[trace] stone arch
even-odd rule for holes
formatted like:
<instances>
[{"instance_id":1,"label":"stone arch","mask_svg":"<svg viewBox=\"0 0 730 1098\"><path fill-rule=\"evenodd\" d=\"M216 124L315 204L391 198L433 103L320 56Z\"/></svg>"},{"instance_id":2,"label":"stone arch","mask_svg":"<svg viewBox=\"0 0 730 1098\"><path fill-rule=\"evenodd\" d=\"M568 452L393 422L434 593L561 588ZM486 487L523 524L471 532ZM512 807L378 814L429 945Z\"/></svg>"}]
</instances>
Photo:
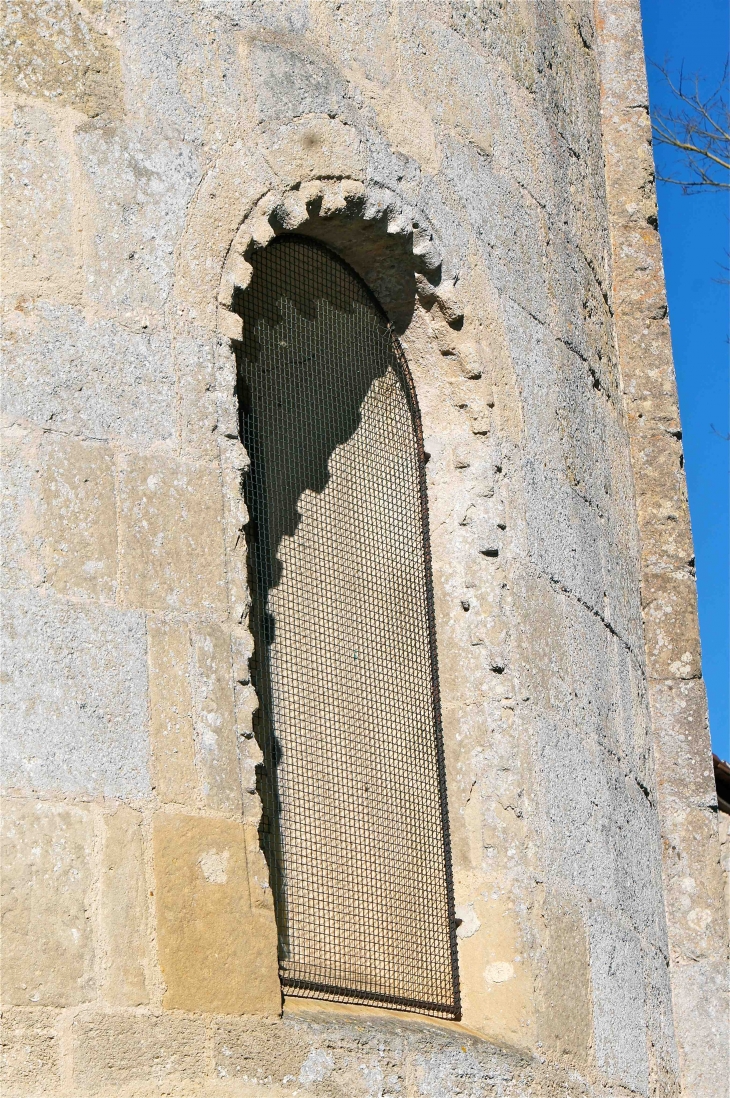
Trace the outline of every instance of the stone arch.
<instances>
[{"instance_id":1,"label":"stone arch","mask_svg":"<svg viewBox=\"0 0 730 1098\"><path fill-rule=\"evenodd\" d=\"M264 246L276 236L289 232L314 236L344 257L372 290L399 334L408 327L416 299L430 309L435 303L449 326L459 329L463 322L463 313L452 280L443 277L443 256L435 232L428 219L388 188L350 178L319 178L284 189L272 189L258 201L237 230L224 264L218 292L218 332L234 341L240 338L240 323L234 311L235 294L248 286L252 270L248 260L253 251Z\"/></svg>"}]
</instances>

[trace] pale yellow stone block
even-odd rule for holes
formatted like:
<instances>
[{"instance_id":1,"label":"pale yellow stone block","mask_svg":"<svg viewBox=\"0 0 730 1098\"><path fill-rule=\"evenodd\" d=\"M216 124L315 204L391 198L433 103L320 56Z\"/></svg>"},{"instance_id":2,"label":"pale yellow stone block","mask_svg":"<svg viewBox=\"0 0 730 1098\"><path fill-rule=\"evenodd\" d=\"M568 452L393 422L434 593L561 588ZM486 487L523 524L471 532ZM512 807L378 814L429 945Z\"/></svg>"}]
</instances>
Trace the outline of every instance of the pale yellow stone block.
<instances>
[{"instance_id":1,"label":"pale yellow stone block","mask_svg":"<svg viewBox=\"0 0 730 1098\"><path fill-rule=\"evenodd\" d=\"M548 897L543 907L545 944L544 961L537 983L538 1028L544 1049L552 1058L587 1068L592 1057L593 1036L590 964L586 932L579 910L563 898Z\"/></svg>"},{"instance_id":2,"label":"pale yellow stone block","mask_svg":"<svg viewBox=\"0 0 730 1098\"><path fill-rule=\"evenodd\" d=\"M77 201L74 192L74 156L70 126L66 126L60 112L47 109L37 102L8 106L2 130L0 149L4 166L2 274L3 289L6 294L51 295L66 301L76 301L80 292L80 234L76 223Z\"/></svg>"},{"instance_id":3,"label":"pale yellow stone block","mask_svg":"<svg viewBox=\"0 0 730 1098\"><path fill-rule=\"evenodd\" d=\"M103 443L85 441L59 434L46 434L41 448L40 463L43 482L44 557L48 581L58 593L75 597L88 597L111 601L115 598L117 575L117 537L113 455L109 446Z\"/></svg>"},{"instance_id":4,"label":"pale yellow stone block","mask_svg":"<svg viewBox=\"0 0 730 1098\"><path fill-rule=\"evenodd\" d=\"M283 125L272 138L267 140L263 153L270 166L283 182L290 184L325 176L339 176L354 179L362 179L364 167L364 152L360 135L354 127L346 125L338 120L320 116L313 116Z\"/></svg>"},{"instance_id":5,"label":"pale yellow stone block","mask_svg":"<svg viewBox=\"0 0 730 1098\"><path fill-rule=\"evenodd\" d=\"M2 1002L7 1005L72 1006L88 1000L93 993L93 947L90 914L90 893L92 885L93 822L89 808L8 798L3 802L2 823Z\"/></svg>"},{"instance_id":6,"label":"pale yellow stone block","mask_svg":"<svg viewBox=\"0 0 730 1098\"><path fill-rule=\"evenodd\" d=\"M280 1009L275 921L271 912L251 911L246 863L244 827L239 821L158 813L154 822L154 857L159 957L167 989L162 1003L169 1009L223 1013L274 1013Z\"/></svg>"},{"instance_id":7,"label":"pale yellow stone block","mask_svg":"<svg viewBox=\"0 0 730 1098\"><path fill-rule=\"evenodd\" d=\"M102 992L105 1002L117 1006L139 1006L149 1001L145 977L147 946L147 889L145 881L141 814L121 804L114 814L105 816L104 825L100 910L105 952Z\"/></svg>"},{"instance_id":8,"label":"pale yellow stone block","mask_svg":"<svg viewBox=\"0 0 730 1098\"><path fill-rule=\"evenodd\" d=\"M124 605L132 607L225 613L227 607L222 522L222 494L217 466L183 461L159 450L148 454L128 456L120 471L120 584Z\"/></svg>"},{"instance_id":9,"label":"pale yellow stone block","mask_svg":"<svg viewBox=\"0 0 730 1098\"><path fill-rule=\"evenodd\" d=\"M237 811L241 809L241 795L234 704L231 644L229 631L219 627L211 626L203 631L196 631L193 637L193 669L196 759L204 801L210 808Z\"/></svg>"},{"instance_id":10,"label":"pale yellow stone block","mask_svg":"<svg viewBox=\"0 0 730 1098\"><path fill-rule=\"evenodd\" d=\"M195 769L192 703L190 683L191 642L188 625L151 618L148 623L150 711L151 767L155 790L162 801L193 806L198 796L198 783Z\"/></svg>"},{"instance_id":11,"label":"pale yellow stone block","mask_svg":"<svg viewBox=\"0 0 730 1098\"><path fill-rule=\"evenodd\" d=\"M2 463L2 493L0 497L0 550L2 557L1 571L3 588L16 588L40 585L43 580L43 569L40 551L42 532L39 510L38 443L37 434L14 425L2 432L0 455Z\"/></svg>"},{"instance_id":12,"label":"pale yellow stone block","mask_svg":"<svg viewBox=\"0 0 730 1098\"><path fill-rule=\"evenodd\" d=\"M0 1070L0 1092L7 1098L16 1095L53 1095L60 1086L59 1048L60 1044L57 1028L58 1016L54 1011L42 1008L30 1009L15 1008L3 1011L0 1027L1 1031L2 1059Z\"/></svg>"},{"instance_id":13,"label":"pale yellow stone block","mask_svg":"<svg viewBox=\"0 0 730 1098\"><path fill-rule=\"evenodd\" d=\"M194 1093L200 1093L195 1083L200 1083L205 1073L205 1023L200 1019L167 1014L135 1013L90 1013L82 1013L74 1019L72 1033L73 1041L74 1091L99 1098L119 1093L137 1098L150 1098L154 1095L189 1095L191 1085L195 1087Z\"/></svg>"},{"instance_id":14,"label":"pale yellow stone block","mask_svg":"<svg viewBox=\"0 0 730 1098\"><path fill-rule=\"evenodd\" d=\"M532 978L525 949L521 944L520 930L515 909L503 899L485 901L478 895L468 906L473 919L471 926L465 921L460 928L459 959L464 1023L495 1042L527 1047L531 1046L533 1010L533 993Z\"/></svg>"}]
</instances>

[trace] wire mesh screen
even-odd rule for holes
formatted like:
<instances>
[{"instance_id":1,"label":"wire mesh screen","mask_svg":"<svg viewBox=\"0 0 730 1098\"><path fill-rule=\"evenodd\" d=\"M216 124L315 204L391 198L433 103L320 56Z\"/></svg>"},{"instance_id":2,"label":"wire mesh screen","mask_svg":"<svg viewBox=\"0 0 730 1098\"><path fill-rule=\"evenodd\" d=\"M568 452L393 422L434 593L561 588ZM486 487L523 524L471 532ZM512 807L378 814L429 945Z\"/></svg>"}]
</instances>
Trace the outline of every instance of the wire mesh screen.
<instances>
[{"instance_id":1,"label":"wire mesh screen","mask_svg":"<svg viewBox=\"0 0 730 1098\"><path fill-rule=\"evenodd\" d=\"M244 320L239 379L242 437L252 462L246 478L255 648L253 675L260 702L254 728L264 756L258 782L263 804L262 839L277 907L281 983L292 994L401 1007L448 1017L459 1016L456 947L437 677L423 455L419 414L410 376L398 344L370 291L340 258L315 241L290 234L254 254L252 283L237 301Z\"/></svg>"}]
</instances>

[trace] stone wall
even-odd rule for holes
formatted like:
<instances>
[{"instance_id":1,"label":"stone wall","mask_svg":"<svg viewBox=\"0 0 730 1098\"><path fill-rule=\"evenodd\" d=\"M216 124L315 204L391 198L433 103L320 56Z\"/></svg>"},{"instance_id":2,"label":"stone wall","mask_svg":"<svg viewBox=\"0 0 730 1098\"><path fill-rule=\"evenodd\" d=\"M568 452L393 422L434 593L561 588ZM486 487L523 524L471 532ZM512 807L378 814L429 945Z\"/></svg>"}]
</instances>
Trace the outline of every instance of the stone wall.
<instances>
[{"instance_id":1,"label":"stone wall","mask_svg":"<svg viewBox=\"0 0 730 1098\"><path fill-rule=\"evenodd\" d=\"M653 201L638 10L634 2L563 2L397 2L8 0L4 87L4 611L5 620L3 1005L7 1095L287 1094L387 1095L577 1094L722 1096L725 1076L699 1078L689 1019L693 1001L707 1006L705 1032L722 1052L722 898L711 802L689 534ZM249 250L292 228L330 242L367 280L393 318L415 379L425 432L464 1015L455 1025L286 999L282 1016L273 907L259 844L247 584L241 475L248 459L236 436L234 287L247 284ZM691 894L684 865L709 866ZM655 752L674 784L657 790Z\"/></svg>"}]
</instances>

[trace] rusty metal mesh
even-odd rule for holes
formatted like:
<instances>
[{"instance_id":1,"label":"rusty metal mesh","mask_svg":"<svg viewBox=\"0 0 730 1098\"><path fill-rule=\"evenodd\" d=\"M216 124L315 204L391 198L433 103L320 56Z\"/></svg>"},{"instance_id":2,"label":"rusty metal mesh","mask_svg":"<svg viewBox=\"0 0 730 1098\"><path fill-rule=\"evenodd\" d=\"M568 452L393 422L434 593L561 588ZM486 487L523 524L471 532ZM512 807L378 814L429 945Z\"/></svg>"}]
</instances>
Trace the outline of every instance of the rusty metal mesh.
<instances>
[{"instance_id":1,"label":"rusty metal mesh","mask_svg":"<svg viewBox=\"0 0 730 1098\"><path fill-rule=\"evenodd\" d=\"M264 807L261 831L277 912L281 982L289 994L405 1008L455 1018L460 1010L431 584L423 452L419 414L411 379L397 340L368 288L340 258L314 240L289 234L254 254L252 281L236 302L244 321L239 378L242 438L252 461L246 479L255 655L252 672L260 703L254 729L264 757L258 784Z\"/></svg>"}]
</instances>

